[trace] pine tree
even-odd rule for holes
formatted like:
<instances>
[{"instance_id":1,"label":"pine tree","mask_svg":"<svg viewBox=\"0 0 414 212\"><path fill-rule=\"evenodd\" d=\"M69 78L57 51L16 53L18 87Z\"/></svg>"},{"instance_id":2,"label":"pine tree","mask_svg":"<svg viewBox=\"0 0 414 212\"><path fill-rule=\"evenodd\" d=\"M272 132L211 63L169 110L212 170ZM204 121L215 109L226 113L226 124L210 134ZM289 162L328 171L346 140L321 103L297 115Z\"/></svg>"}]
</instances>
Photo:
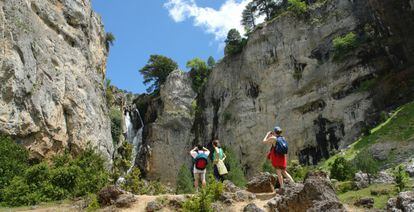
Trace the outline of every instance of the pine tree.
<instances>
[{"instance_id":1,"label":"pine tree","mask_svg":"<svg viewBox=\"0 0 414 212\"><path fill-rule=\"evenodd\" d=\"M151 55L149 60L148 61L147 65L146 65L141 69L139 71L143 76L144 80L144 84L152 83L150 87L146 91L150 93L153 92L156 94L158 94L160 86L161 85L165 82L167 78L170 73L178 68L178 66L176 62L169 58L161 55Z\"/></svg>"},{"instance_id":2,"label":"pine tree","mask_svg":"<svg viewBox=\"0 0 414 212\"><path fill-rule=\"evenodd\" d=\"M252 31L256 25L255 22L257 10L256 1L251 1L253 2L248 3L246 7L243 11L242 14L242 18L241 23L245 28L246 32L248 33Z\"/></svg>"},{"instance_id":3,"label":"pine tree","mask_svg":"<svg viewBox=\"0 0 414 212\"><path fill-rule=\"evenodd\" d=\"M210 56L207 61L207 65L210 70L214 67L216 63L214 58L211 56Z\"/></svg>"}]
</instances>

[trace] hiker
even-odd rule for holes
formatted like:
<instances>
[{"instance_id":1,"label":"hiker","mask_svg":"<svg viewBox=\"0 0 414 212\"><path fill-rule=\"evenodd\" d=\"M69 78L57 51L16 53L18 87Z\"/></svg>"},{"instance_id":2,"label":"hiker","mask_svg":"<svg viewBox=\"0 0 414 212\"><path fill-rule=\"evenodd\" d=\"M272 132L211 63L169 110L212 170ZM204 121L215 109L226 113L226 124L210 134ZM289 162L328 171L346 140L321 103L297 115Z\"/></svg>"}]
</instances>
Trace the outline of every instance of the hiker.
<instances>
[{"instance_id":1,"label":"hiker","mask_svg":"<svg viewBox=\"0 0 414 212\"><path fill-rule=\"evenodd\" d=\"M219 140L214 140L212 143L214 150L213 156L212 158L214 166L214 176L217 181L221 181L222 182L224 181L224 177L228 172L227 168L224 163L225 158L226 160L226 156L224 153L222 148L221 148Z\"/></svg>"},{"instance_id":2,"label":"hiker","mask_svg":"<svg viewBox=\"0 0 414 212\"><path fill-rule=\"evenodd\" d=\"M197 192L198 190L198 184L201 179L203 189L206 185L206 178L205 180L206 173L206 169L208 161L208 157L210 153L210 151L206 148L201 145L198 145L190 151L190 155L191 155L194 161L193 173L194 175L194 186Z\"/></svg>"},{"instance_id":3,"label":"hiker","mask_svg":"<svg viewBox=\"0 0 414 212\"><path fill-rule=\"evenodd\" d=\"M268 154L267 158L272 161L272 165L276 170L278 181L280 186L279 193L280 193L284 183L283 180L283 176L284 176L289 179L290 183L294 183L294 181L287 171L286 170L287 164L287 160L288 146L286 140L281 134L282 134L282 129L278 126L274 128L274 130L267 133L263 140L263 143L270 144L272 145L270 152Z\"/></svg>"}]
</instances>

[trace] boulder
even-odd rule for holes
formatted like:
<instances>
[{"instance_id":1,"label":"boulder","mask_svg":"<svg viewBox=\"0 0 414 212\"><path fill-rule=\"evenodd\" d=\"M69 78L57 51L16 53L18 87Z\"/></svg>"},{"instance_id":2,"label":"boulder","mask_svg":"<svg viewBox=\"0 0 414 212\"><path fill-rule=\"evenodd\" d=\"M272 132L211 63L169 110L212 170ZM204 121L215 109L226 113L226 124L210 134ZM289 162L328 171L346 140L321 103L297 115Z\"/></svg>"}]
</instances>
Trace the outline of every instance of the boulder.
<instances>
[{"instance_id":1,"label":"boulder","mask_svg":"<svg viewBox=\"0 0 414 212\"><path fill-rule=\"evenodd\" d=\"M225 193L226 192L228 192L235 193L235 192L240 190L240 188L238 187L232 182L228 180L225 180L223 183Z\"/></svg>"},{"instance_id":2,"label":"boulder","mask_svg":"<svg viewBox=\"0 0 414 212\"><path fill-rule=\"evenodd\" d=\"M414 211L414 191L405 191L407 192L402 192L396 197L398 198L392 198L388 200L387 205L387 210L390 211L401 211L405 212Z\"/></svg>"},{"instance_id":3,"label":"boulder","mask_svg":"<svg viewBox=\"0 0 414 212\"><path fill-rule=\"evenodd\" d=\"M108 186L103 188L102 188L98 194L98 202L99 202L101 206L106 206L113 205L119 197L123 194L125 194L125 192L115 186Z\"/></svg>"},{"instance_id":4,"label":"boulder","mask_svg":"<svg viewBox=\"0 0 414 212\"><path fill-rule=\"evenodd\" d=\"M163 208L163 205L157 201L152 201L148 203L146 207L146 211L148 212L152 212L160 210Z\"/></svg>"},{"instance_id":5,"label":"boulder","mask_svg":"<svg viewBox=\"0 0 414 212\"><path fill-rule=\"evenodd\" d=\"M238 202L241 202L255 199L256 197L256 195L250 192L242 190L238 191L237 190L234 194L234 200Z\"/></svg>"},{"instance_id":6,"label":"boulder","mask_svg":"<svg viewBox=\"0 0 414 212\"><path fill-rule=\"evenodd\" d=\"M374 183L383 184L390 184L394 183L394 177L389 173L385 171L381 171L374 177L373 181Z\"/></svg>"},{"instance_id":7,"label":"boulder","mask_svg":"<svg viewBox=\"0 0 414 212\"><path fill-rule=\"evenodd\" d=\"M270 193L274 192L274 186L276 182L277 181L275 176L267 172L263 173L261 173L257 176L253 177L247 184L247 191L254 193Z\"/></svg>"},{"instance_id":8,"label":"boulder","mask_svg":"<svg viewBox=\"0 0 414 212\"><path fill-rule=\"evenodd\" d=\"M370 197L363 197L365 198L358 199L354 204L355 206L360 207L368 208L372 208L374 204L374 198Z\"/></svg>"},{"instance_id":9,"label":"boulder","mask_svg":"<svg viewBox=\"0 0 414 212\"><path fill-rule=\"evenodd\" d=\"M411 160L407 162L405 166L406 168L406 170L410 177L414 177L414 159L411 159Z\"/></svg>"},{"instance_id":10,"label":"boulder","mask_svg":"<svg viewBox=\"0 0 414 212\"><path fill-rule=\"evenodd\" d=\"M267 204L271 210L278 211L346 211L343 205L337 197L329 179L327 174L323 172L309 172L305 178L303 185L299 184L289 185L283 188L283 196L277 196L269 201Z\"/></svg>"},{"instance_id":11,"label":"boulder","mask_svg":"<svg viewBox=\"0 0 414 212\"><path fill-rule=\"evenodd\" d=\"M360 171L356 173L355 174L354 178L355 184L356 185L358 189L360 189L368 187L369 183L368 179L368 175L367 174Z\"/></svg>"},{"instance_id":12,"label":"boulder","mask_svg":"<svg viewBox=\"0 0 414 212\"><path fill-rule=\"evenodd\" d=\"M131 206L137 199L136 199L135 195L134 195L130 193L125 193L127 194L121 194L115 201L115 203L116 207L121 208L127 208Z\"/></svg>"},{"instance_id":13,"label":"boulder","mask_svg":"<svg viewBox=\"0 0 414 212\"><path fill-rule=\"evenodd\" d=\"M253 203L252 203L248 204L248 205L244 207L243 212L264 212L264 210L260 208L255 204Z\"/></svg>"}]
</instances>

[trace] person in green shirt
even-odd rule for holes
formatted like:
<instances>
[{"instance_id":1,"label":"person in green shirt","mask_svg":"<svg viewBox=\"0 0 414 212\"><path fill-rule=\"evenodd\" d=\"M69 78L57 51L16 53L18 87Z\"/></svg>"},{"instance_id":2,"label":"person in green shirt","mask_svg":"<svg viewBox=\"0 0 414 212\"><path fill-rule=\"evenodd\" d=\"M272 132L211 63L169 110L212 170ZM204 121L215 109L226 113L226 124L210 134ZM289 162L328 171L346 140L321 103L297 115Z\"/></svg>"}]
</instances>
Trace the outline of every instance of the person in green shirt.
<instances>
[{"instance_id":1,"label":"person in green shirt","mask_svg":"<svg viewBox=\"0 0 414 212\"><path fill-rule=\"evenodd\" d=\"M226 155L224 153L222 148L221 148L219 140L214 140L212 143L214 148L213 157L212 156L214 167L213 165L214 171L214 176L217 181L221 181L222 183L224 180L224 176L227 174L220 174L218 167L218 163L220 162L220 163L224 164L224 160L226 159Z\"/></svg>"}]
</instances>

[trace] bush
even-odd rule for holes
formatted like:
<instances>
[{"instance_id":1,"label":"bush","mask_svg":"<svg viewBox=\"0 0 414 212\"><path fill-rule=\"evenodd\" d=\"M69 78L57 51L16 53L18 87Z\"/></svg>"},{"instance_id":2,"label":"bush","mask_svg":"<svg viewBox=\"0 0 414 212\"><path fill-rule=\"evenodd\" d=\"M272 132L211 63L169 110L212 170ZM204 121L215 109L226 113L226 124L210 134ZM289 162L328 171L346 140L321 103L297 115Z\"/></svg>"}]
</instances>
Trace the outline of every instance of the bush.
<instances>
[{"instance_id":1,"label":"bush","mask_svg":"<svg viewBox=\"0 0 414 212\"><path fill-rule=\"evenodd\" d=\"M89 193L95 193L108 183L108 173L105 168L104 163L104 159L91 148L88 148L78 156L74 158L69 154L58 155L52 159L52 164L50 165L44 162L30 166L26 165L12 176L8 177L3 187L0 191L2 201L4 205L9 206L32 205L47 201L61 200L70 197L76 197L83 196ZM5 149L0 148L1 153L0 157L6 157L11 156L8 163L0 163L1 166L9 164L22 164L22 160L18 158L13 159L13 154L21 152L26 152L23 147L18 146L14 146L15 152L2 151ZM2 142L0 146L2 147L9 145ZM24 159L26 154L22 154Z\"/></svg>"},{"instance_id":2,"label":"bush","mask_svg":"<svg viewBox=\"0 0 414 212\"><path fill-rule=\"evenodd\" d=\"M112 107L111 107L110 111L111 129L111 133L114 144L118 144L120 140L120 137L122 133L122 113L118 108Z\"/></svg>"},{"instance_id":3,"label":"bush","mask_svg":"<svg viewBox=\"0 0 414 212\"><path fill-rule=\"evenodd\" d=\"M100 207L100 205L96 194L88 194L86 198L87 205L88 205L86 209L87 212L97 211Z\"/></svg>"},{"instance_id":4,"label":"bush","mask_svg":"<svg viewBox=\"0 0 414 212\"><path fill-rule=\"evenodd\" d=\"M177 176L177 184L176 193L179 194L186 194L193 193L194 191L193 180L192 175L189 168L184 165L183 164L180 168L180 169Z\"/></svg>"},{"instance_id":5,"label":"bush","mask_svg":"<svg viewBox=\"0 0 414 212\"><path fill-rule=\"evenodd\" d=\"M270 160L266 159L262 166L262 171L264 172L268 172L274 174L276 174L276 172L272 165Z\"/></svg>"},{"instance_id":6,"label":"bush","mask_svg":"<svg viewBox=\"0 0 414 212\"><path fill-rule=\"evenodd\" d=\"M308 168L306 167L301 166L298 160L292 160L288 162L287 170L288 172L292 177L295 181L295 182L299 181L303 181L308 171Z\"/></svg>"},{"instance_id":7,"label":"bush","mask_svg":"<svg viewBox=\"0 0 414 212\"><path fill-rule=\"evenodd\" d=\"M331 166L330 171L330 177L337 180L342 181L348 180L352 180L354 176L355 172L355 171L351 163L341 156L337 157Z\"/></svg>"},{"instance_id":8,"label":"bush","mask_svg":"<svg viewBox=\"0 0 414 212\"><path fill-rule=\"evenodd\" d=\"M206 187L206 188L200 190L200 192L190 198L183 203L183 211L186 212L191 212L195 211L202 212L208 212L212 211L211 204L215 201L219 200L220 197L223 191L223 185L221 182L217 182L214 178L212 174L210 174L209 177L209 182Z\"/></svg>"},{"instance_id":9,"label":"bush","mask_svg":"<svg viewBox=\"0 0 414 212\"><path fill-rule=\"evenodd\" d=\"M288 10L298 15L304 14L307 10L307 6L305 2L300 0L288 0L288 5L289 3Z\"/></svg>"},{"instance_id":10,"label":"bush","mask_svg":"<svg viewBox=\"0 0 414 212\"><path fill-rule=\"evenodd\" d=\"M0 190L7 186L13 178L15 176L21 175L26 169L28 165L28 151L24 148L14 142L11 138L0 135ZM2 196L0 191L0 201L2 200Z\"/></svg>"},{"instance_id":11,"label":"bush","mask_svg":"<svg viewBox=\"0 0 414 212\"><path fill-rule=\"evenodd\" d=\"M237 29L231 29L228 33L227 38L225 41L226 44L225 49L225 55L235 55L241 53L241 52L246 44L247 44L247 39L241 37L241 36Z\"/></svg>"},{"instance_id":12,"label":"bush","mask_svg":"<svg viewBox=\"0 0 414 212\"><path fill-rule=\"evenodd\" d=\"M357 36L354 32L350 32L344 36L335 38L333 41L334 53L334 59L338 59L339 60L343 58L347 53L353 50L358 47L359 43L357 37Z\"/></svg>"},{"instance_id":13,"label":"bush","mask_svg":"<svg viewBox=\"0 0 414 212\"><path fill-rule=\"evenodd\" d=\"M379 165L377 161L376 162L372 155L369 151L363 151L359 153L358 153L354 159L354 164L357 169L365 173L367 173L369 184L371 184L371 180L373 176L377 174L379 170Z\"/></svg>"},{"instance_id":14,"label":"bush","mask_svg":"<svg viewBox=\"0 0 414 212\"><path fill-rule=\"evenodd\" d=\"M396 185L396 187L398 191L399 192L403 191L406 188L409 181L409 177L403 165L400 165L396 167L393 174L394 174Z\"/></svg>"},{"instance_id":15,"label":"bush","mask_svg":"<svg viewBox=\"0 0 414 212\"><path fill-rule=\"evenodd\" d=\"M226 177L229 180L239 187L243 187L245 186L247 182L239 159L235 153L229 148L227 148L223 147L223 150L227 157L226 156L225 162L230 168L230 170Z\"/></svg>"},{"instance_id":16,"label":"bush","mask_svg":"<svg viewBox=\"0 0 414 212\"><path fill-rule=\"evenodd\" d=\"M335 184L335 190L339 193L345 193L352 190L355 190L356 187L354 182L352 181L345 181L343 182L339 182Z\"/></svg>"},{"instance_id":17,"label":"bush","mask_svg":"<svg viewBox=\"0 0 414 212\"><path fill-rule=\"evenodd\" d=\"M131 172L127 174L125 178L125 182L121 185L122 189L138 195L155 195L164 194L168 192L167 188L162 184L160 182L154 181L147 182L142 180L140 171L138 168L134 167Z\"/></svg>"}]
</instances>

